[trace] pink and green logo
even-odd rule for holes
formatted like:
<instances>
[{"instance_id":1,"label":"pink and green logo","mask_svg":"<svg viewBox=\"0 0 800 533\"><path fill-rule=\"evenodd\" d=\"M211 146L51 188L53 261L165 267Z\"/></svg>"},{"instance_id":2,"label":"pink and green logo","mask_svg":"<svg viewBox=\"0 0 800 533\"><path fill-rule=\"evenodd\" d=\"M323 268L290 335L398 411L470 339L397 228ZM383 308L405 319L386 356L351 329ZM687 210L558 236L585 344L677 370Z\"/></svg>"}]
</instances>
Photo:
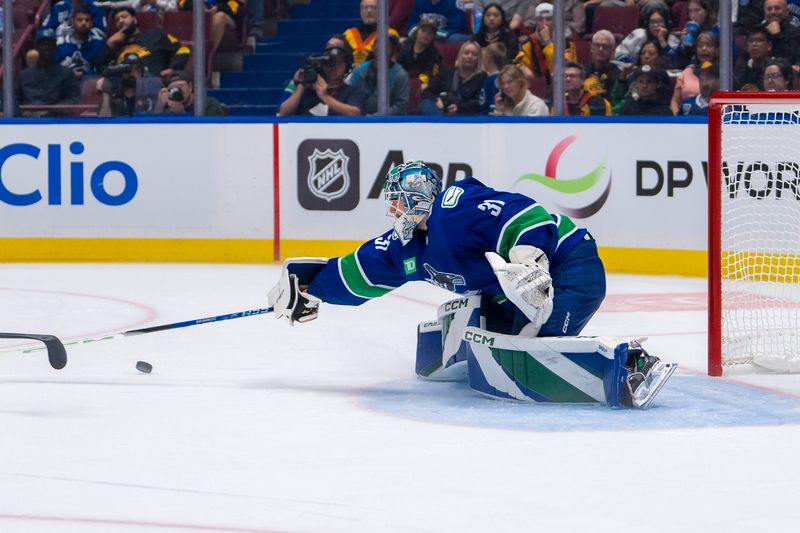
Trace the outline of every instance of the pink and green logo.
<instances>
[{"instance_id":1,"label":"pink and green logo","mask_svg":"<svg viewBox=\"0 0 800 533\"><path fill-rule=\"evenodd\" d=\"M569 195L583 193L599 187L598 185L605 174L606 166L605 160L584 176L572 179L558 179L556 171L559 161L566 150L573 142L577 140L577 136L571 135L560 141L551 152L546 163L544 175L533 173L524 174L515 181L514 185L524 182L532 181L558 193ZM587 218L598 212L606 202L610 193L611 185L611 176L609 171L607 183L596 199L592 200L586 205L578 207L569 207L555 204L564 214L574 218Z\"/></svg>"}]
</instances>

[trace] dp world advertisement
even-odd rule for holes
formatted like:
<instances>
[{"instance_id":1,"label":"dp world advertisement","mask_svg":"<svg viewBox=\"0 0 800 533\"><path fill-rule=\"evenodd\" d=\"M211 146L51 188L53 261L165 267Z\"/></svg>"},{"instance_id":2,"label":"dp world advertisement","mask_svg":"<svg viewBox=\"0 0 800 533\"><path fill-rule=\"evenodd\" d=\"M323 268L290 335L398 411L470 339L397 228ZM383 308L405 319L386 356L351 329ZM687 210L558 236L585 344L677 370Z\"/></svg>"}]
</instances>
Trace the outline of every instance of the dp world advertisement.
<instances>
[{"instance_id":1,"label":"dp world advertisement","mask_svg":"<svg viewBox=\"0 0 800 533\"><path fill-rule=\"evenodd\" d=\"M552 212L565 213L590 230L614 270L641 271L642 261L667 262L684 274L704 274L707 232L707 145L705 124L616 123L510 123L285 124L280 127L281 181L281 241L285 251L314 255L314 249L341 253L391 227L379 192L385 173L392 165L408 159L421 159L437 169L446 185L471 174L492 187L523 193L536 199Z\"/></svg>"}]
</instances>

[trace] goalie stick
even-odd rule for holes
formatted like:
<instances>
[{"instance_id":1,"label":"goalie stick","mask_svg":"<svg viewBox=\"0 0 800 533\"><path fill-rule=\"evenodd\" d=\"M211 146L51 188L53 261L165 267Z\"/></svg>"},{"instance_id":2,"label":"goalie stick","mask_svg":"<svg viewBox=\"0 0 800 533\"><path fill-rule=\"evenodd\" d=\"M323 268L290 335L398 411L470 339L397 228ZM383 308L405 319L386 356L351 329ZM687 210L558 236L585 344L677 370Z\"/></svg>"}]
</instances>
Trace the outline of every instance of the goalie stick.
<instances>
[{"instance_id":1,"label":"goalie stick","mask_svg":"<svg viewBox=\"0 0 800 533\"><path fill-rule=\"evenodd\" d=\"M204 324L269 313L273 311L273 307L268 307L264 308L254 309L225 314L183 321L166 324L134 329L121 332L104 334L99 335L66 342L66 346L86 344L123 337L141 335L161 331L181 328ZM42 337L50 337L58 342L62 350L64 349L60 342L55 337L43 335L17 335L9 338L32 338L47 343ZM13 352L31 353L42 350L40 348L31 348L19 350L8 350ZM56 367L51 357L51 364L56 368L62 367ZM66 362L66 354L64 351L64 365ZM14 334L0 334L0 336L5 335L16 335Z\"/></svg>"},{"instance_id":2,"label":"goalie stick","mask_svg":"<svg viewBox=\"0 0 800 533\"><path fill-rule=\"evenodd\" d=\"M17 339L30 339L39 341L43 343L48 354L49 363L53 368L58 370L64 368L67 363L67 355L64 345L56 336L43 334L2 333L0 333L0 338Z\"/></svg>"}]
</instances>

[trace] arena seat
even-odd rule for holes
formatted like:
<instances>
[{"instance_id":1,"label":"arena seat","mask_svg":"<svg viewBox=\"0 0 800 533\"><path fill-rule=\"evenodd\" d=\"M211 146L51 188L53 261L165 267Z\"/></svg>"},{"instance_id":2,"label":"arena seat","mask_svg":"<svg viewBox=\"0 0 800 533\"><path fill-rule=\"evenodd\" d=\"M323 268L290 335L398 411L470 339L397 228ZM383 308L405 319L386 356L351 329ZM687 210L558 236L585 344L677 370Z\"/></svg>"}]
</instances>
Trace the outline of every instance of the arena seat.
<instances>
[{"instance_id":1,"label":"arena seat","mask_svg":"<svg viewBox=\"0 0 800 533\"><path fill-rule=\"evenodd\" d=\"M418 77L409 78L409 98L407 108L407 115L415 115L417 114L420 102L422 89L421 88L422 84Z\"/></svg>"},{"instance_id":2,"label":"arena seat","mask_svg":"<svg viewBox=\"0 0 800 533\"><path fill-rule=\"evenodd\" d=\"M442 57L442 68L448 68L453 67L457 58L459 49L463 43L459 42L443 42L437 41L435 45Z\"/></svg>"},{"instance_id":3,"label":"arena seat","mask_svg":"<svg viewBox=\"0 0 800 533\"><path fill-rule=\"evenodd\" d=\"M595 10L592 28L594 32L603 29L608 30L615 34L619 34L624 37L639 26L639 9L637 5L627 6L604 6L600 5Z\"/></svg>"}]
</instances>

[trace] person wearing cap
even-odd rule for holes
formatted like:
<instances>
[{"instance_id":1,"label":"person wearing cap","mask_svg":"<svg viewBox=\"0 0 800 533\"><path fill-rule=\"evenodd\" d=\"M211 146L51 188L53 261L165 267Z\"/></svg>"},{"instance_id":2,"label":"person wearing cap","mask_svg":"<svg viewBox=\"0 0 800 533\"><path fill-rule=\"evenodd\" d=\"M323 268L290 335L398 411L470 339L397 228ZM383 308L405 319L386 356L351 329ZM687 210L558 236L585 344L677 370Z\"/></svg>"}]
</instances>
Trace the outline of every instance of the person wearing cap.
<instances>
[{"instance_id":1,"label":"person wearing cap","mask_svg":"<svg viewBox=\"0 0 800 533\"><path fill-rule=\"evenodd\" d=\"M297 70L290 82L284 90L279 103L278 116L302 115L307 116L356 116L361 114L365 97L362 92L348 84L345 80L352 67L353 58L350 50L333 43L337 41L332 37L323 53L326 58L325 63L318 68L303 67ZM312 83L303 79L305 73L316 71L316 80Z\"/></svg>"},{"instance_id":2,"label":"person wearing cap","mask_svg":"<svg viewBox=\"0 0 800 533\"><path fill-rule=\"evenodd\" d=\"M419 78L423 91L429 83L431 78L439 74L442 63L442 57L435 45L436 33L438 26L431 19L423 19L417 26L413 36L408 38L401 46L397 61L406 71L410 78Z\"/></svg>"},{"instance_id":3,"label":"person wearing cap","mask_svg":"<svg viewBox=\"0 0 800 533\"><path fill-rule=\"evenodd\" d=\"M565 37L569 38L574 35L581 39L586 27L586 17L584 0L565 0L564 5ZM550 4L551 14L553 8L551 3L540 0L526 0L527 8L523 17L523 26L532 32L536 26L536 11L539 6L543 4Z\"/></svg>"},{"instance_id":4,"label":"person wearing cap","mask_svg":"<svg viewBox=\"0 0 800 533\"><path fill-rule=\"evenodd\" d=\"M638 115L661 116L672 116L673 114L668 104L659 98L658 90L661 80L661 76L657 69L648 65L643 65L634 71L632 75L632 81L635 90L631 91L625 99L618 113L622 116Z\"/></svg>"},{"instance_id":5,"label":"person wearing cap","mask_svg":"<svg viewBox=\"0 0 800 533\"><path fill-rule=\"evenodd\" d=\"M719 39L713 32L707 31L699 34L696 39L696 45L695 62L691 64L678 74L676 78L672 97L670 102L670 106L674 114L678 114L680 106L680 102L685 99L697 95L700 91L698 74L700 69L718 61L719 57Z\"/></svg>"},{"instance_id":6,"label":"person wearing cap","mask_svg":"<svg viewBox=\"0 0 800 533\"><path fill-rule=\"evenodd\" d=\"M78 82L71 69L67 68L55 61L56 43L56 31L47 28L39 30L36 35L34 47L38 54L38 58L35 66L24 69L18 77L16 87L16 97L19 105L53 105L78 104L80 96L80 90ZM45 111L38 111L26 116L50 116L54 113Z\"/></svg>"},{"instance_id":7,"label":"person wearing cap","mask_svg":"<svg viewBox=\"0 0 800 533\"><path fill-rule=\"evenodd\" d=\"M103 66L114 62L119 63L124 56L130 53L135 53L141 58L144 76L159 76L165 79L175 70L183 70L187 64L190 56L189 48L181 44L178 39L158 28L139 29L135 11L131 8L120 8L114 12L113 19L118 30L106 40L107 48L100 61Z\"/></svg>"},{"instance_id":8,"label":"person wearing cap","mask_svg":"<svg viewBox=\"0 0 800 533\"><path fill-rule=\"evenodd\" d=\"M347 29L343 33L353 55L352 65L357 66L367 60L372 54L376 39L377 33L377 18L378 0L361 0L360 7L361 24ZM399 37L399 35L396 30L390 27L389 33Z\"/></svg>"},{"instance_id":9,"label":"person wearing cap","mask_svg":"<svg viewBox=\"0 0 800 533\"><path fill-rule=\"evenodd\" d=\"M658 43L654 41L647 41L642 46L636 63L626 64L621 65L619 74L610 93L603 95L612 103L612 113L618 114L628 95L637 92L636 86L632 81L632 76L638 67L648 66L653 68L659 77L657 92L659 102L668 104L672 97L672 82L664 67L664 58L662 50ZM588 86L586 90L592 90Z\"/></svg>"},{"instance_id":10,"label":"person wearing cap","mask_svg":"<svg viewBox=\"0 0 800 533\"><path fill-rule=\"evenodd\" d=\"M122 116L132 116L142 107L139 92L145 92L143 86L144 72L142 59L137 53L129 52L122 57L115 66L106 69L106 75L97 80L97 90L102 95L97 115L101 117ZM160 89L160 77L148 77L147 79L158 83Z\"/></svg>"},{"instance_id":11,"label":"person wearing cap","mask_svg":"<svg viewBox=\"0 0 800 533\"><path fill-rule=\"evenodd\" d=\"M464 41L469 39L471 32L467 33L466 24L466 14L459 6L462 2L455 0L415 0L414 6L409 21L412 33L421 20L428 19L435 21L438 27L437 32L437 38L441 40L456 41Z\"/></svg>"},{"instance_id":12,"label":"person wearing cap","mask_svg":"<svg viewBox=\"0 0 800 533\"><path fill-rule=\"evenodd\" d=\"M549 85L551 81L555 63L555 47L552 40L553 34L553 4L544 2L537 5L535 9L535 26L532 32L528 35L523 36L520 40L520 50L514 62L523 72L528 80L536 78L544 78ZM577 56L575 45L571 39L567 39L565 45L564 60L574 62Z\"/></svg>"},{"instance_id":13,"label":"person wearing cap","mask_svg":"<svg viewBox=\"0 0 800 533\"><path fill-rule=\"evenodd\" d=\"M719 65L713 64L701 69L698 73L700 85L700 91L697 95L681 101L680 114L687 116L707 116L709 103L712 93L720 90L720 80ZM787 71L791 73L791 69L787 64Z\"/></svg>"},{"instance_id":14,"label":"person wearing cap","mask_svg":"<svg viewBox=\"0 0 800 533\"><path fill-rule=\"evenodd\" d=\"M389 72L388 115L406 115L409 101L409 76L400 64L396 62L399 46L399 39L391 33L388 37L389 47ZM378 72L376 59L370 59L355 68L347 83L362 92L364 96L364 103L362 111L366 115L376 114L378 110Z\"/></svg>"},{"instance_id":15,"label":"person wearing cap","mask_svg":"<svg viewBox=\"0 0 800 533\"><path fill-rule=\"evenodd\" d=\"M154 109L154 113L189 114L193 114L194 96L193 87L193 83L190 77L184 71L174 71L170 76L165 87L161 88L158 94L158 98ZM207 96L205 99L205 108L202 116L221 116L225 115L225 109L219 101L212 97Z\"/></svg>"}]
</instances>

